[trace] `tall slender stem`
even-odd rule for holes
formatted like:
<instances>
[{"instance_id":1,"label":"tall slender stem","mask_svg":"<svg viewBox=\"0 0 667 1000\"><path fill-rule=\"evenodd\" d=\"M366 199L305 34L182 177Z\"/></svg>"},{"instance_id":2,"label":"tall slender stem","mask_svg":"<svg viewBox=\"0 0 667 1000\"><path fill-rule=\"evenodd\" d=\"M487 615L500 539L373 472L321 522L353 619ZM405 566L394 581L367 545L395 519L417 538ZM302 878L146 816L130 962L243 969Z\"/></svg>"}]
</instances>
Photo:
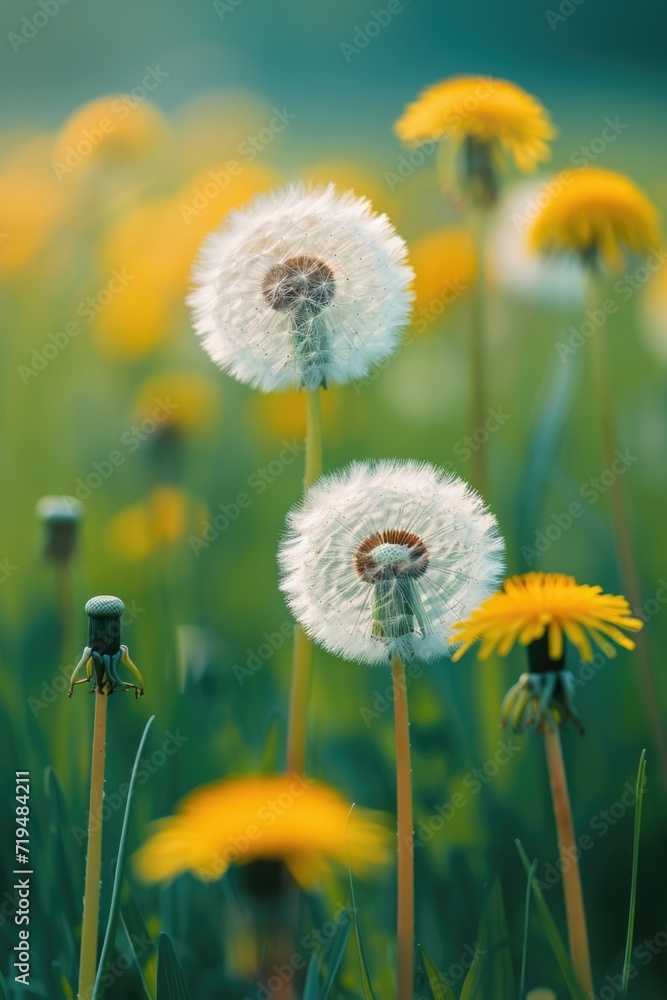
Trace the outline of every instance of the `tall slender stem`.
<instances>
[{"instance_id":1,"label":"tall slender stem","mask_svg":"<svg viewBox=\"0 0 667 1000\"><path fill-rule=\"evenodd\" d=\"M411 1000L413 994L414 962L414 867L413 814L407 685L404 663L400 657L395 657L392 663L396 751L397 797L398 885L397 908L397 1000Z\"/></svg>"},{"instance_id":2,"label":"tall slender stem","mask_svg":"<svg viewBox=\"0 0 667 1000\"><path fill-rule=\"evenodd\" d=\"M545 725L544 736L547 761L562 870L566 912L571 958L574 971L585 995L592 995L593 987L588 938L578 858L578 852L562 751L559 728Z\"/></svg>"},{"instance_id":3,"label":"tall slender stem","mask_svg":"<svg viewBox=\"0 0 667 1000\"><path fill-rule=\"evenodd\" d=\"M617 458L618 444L617 440L608 344L602 330L596 330L592 337L591 350L604 461L607 469L613 472ZM622 486L619 476L613 476L609 492L615 546L623 584L633 612L638 613L643 604L641 584L633 546L628 514ZM637 657L640 681L654 742L659 756L663 783L667 786L667 739L659 708L660 703L646 634L642 630L636 637ZM589 274L587 290L588 307L591 311L600 307L597 283L593 274Z\"/></svg>"},{"instance_id":4,"label":"tall slender stem","mask_svg":"<svg viewBox=\"0 0 667 1000\"><path fill-rule=\"evenodd\" d=\"M102 815L104 788L105 754L107 707L107 696L98 692L94 695L95 707L92 754L88 841L85 876L78 996L80 1000L90 1000L95 982L97 954L102 850Z\"/></svg>"},{"instance_id":5,"label":"tall slender stem","mask_svg":"<svg viewBox=\"0 0 667 1000\"><path fill-rule=\"evenodd\" d=\"M311 684L313 649L311 641L297 625L295 634L287 743L287 768L289 772L304 773L306 764L307 744L308 706ZM307 421L304 485L306 489L320 476L322 466L322 422L321 389L315 389L306 391L307 403Z\"/></svg>"},{"instance_id":6,"label":"tall slender stem","mask_svg":"<svg viewBox=\"0 0 667 1000\"><path fill-rule=\"evenodd\" d=\"M474 208L471 227L474 243L476 265L477 269L470 300L470 326L468 342L469 354L470 399L472 428L471 433L484 427L486 416L486 378L485 369L486 309L485 236L483 211ZM476 488L483 493L486 487L486 456L485 449L482 445L472 452L472 479Z\"/></svg>"}]
</instances>

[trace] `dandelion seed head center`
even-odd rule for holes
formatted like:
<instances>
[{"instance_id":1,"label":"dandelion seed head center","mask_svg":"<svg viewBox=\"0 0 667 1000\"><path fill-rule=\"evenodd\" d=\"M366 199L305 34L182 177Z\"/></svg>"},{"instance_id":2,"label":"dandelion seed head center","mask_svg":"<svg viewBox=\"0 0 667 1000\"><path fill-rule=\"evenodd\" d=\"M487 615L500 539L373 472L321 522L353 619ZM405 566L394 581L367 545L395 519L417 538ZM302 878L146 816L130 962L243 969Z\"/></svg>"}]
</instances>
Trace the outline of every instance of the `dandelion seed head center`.
<instances>
[{"instance_id":1,"label":"dandelion seed head center","mask_svg":"<svg viewBox=\"0 0 667 1000\"><path fill-rule=\"evenodd\" d=\"M367 537L358 548L355 554L355 567L359 576L368 583L375 583L400 577L415 578L424 574L429 562L428 549L422 540L414 533L403 530L388 529L382 532L377 532Z\"/></svg>"},{"instance_id":2,"label":"dandelion seed head center","mask_svg":"<svg viewBox=\"0 0 667 1000\"><path fill-rule=\"evenodd\" d=\"M332 302L335 295L336 285L334 274L330 266L320 259L307 255L297 255L270 267L265 274L262 284L262 293L265 300L272 309L282 312L294 311L304 308L312 315L316 315Z\"/></svg>"}]
</instances>

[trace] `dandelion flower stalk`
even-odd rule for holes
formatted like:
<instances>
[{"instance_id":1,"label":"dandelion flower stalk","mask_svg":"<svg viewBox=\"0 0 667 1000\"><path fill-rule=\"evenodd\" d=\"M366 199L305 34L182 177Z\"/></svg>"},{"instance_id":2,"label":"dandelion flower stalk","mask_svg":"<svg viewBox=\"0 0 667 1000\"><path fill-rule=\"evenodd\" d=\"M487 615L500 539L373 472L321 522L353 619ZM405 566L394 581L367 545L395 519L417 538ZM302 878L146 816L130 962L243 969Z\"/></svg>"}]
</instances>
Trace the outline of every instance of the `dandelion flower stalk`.
<instances>
[{"instance_id":1,"label":"dandelion flower stalk","mask_svg":"<svg viewBox=\"0 0 667 1000\"><path fill-rule=\"evenodd\" d=\"M612 470L617 457L618 446L608 345L603 338L602 331L597 330L592 338L591 355L600 425L600 431L605 467ZM609 486L609 495L616 552L623 580L631 605L636 608L641 608L643 604L641 585L635 556L629 518L621 479L616 475ZM659 755L663 781L667 786L667 741L659 708L659 699L646 635L642 633L637 640L637 654L640 680L654 741ZM597 277L590 269L587 279L587 295L589 311L599 308L600 296Z\"/></svg>"},{"instance_id":2,"label":"dandelion flower stalk","mask_svg":"<svg viewBox=\"0 0 667 1000\"><path fill-rule=\"evenodd\" d=\"M574 706L574 686L572 674L565 668L565 638L569 639L586 663L593 659L593 642L609 657L615 656L615 644L632 651L636 644L624 633L642 630L643 622L632 617L630 606L624 597L604 594L599 586L580 585L571 577L560 574L530 573L506 579L502 590L488 598L467 619L455 624L451 640L462 643L452 658L457 661L476 641L481 641L479 659L487 659L494 651L506 657L517 641L527 647L529 669L508 692L502 705L502 724L510 721L517 732L521 732L525 724L533 724L544 739L562 869L569 938L573 967L585 995L592 995L593 988L587 931L573 820L558 727L570 721L583 733L583 727Z\"/></svg>"},{"instance_id":3,"label":"dandelion flower stalk","mask_svg":"<svg viewBox=\"0 0 667 1000\"><path fill-rule=\"evenodd\" d=\"M470 301L469 369L471 410L471 419L473 431L484 426L486 415L486 375L485 371L486 331L486 283L485 260L485 222L484 213L480 210L472 212L471 221L477 264L477 270ZM473 453L473 482L477 489L484 493L486 486L486 451L484 447L478 447Z\"/></svg>"},{"instance_id":4,"label":"dandelion flower stalk","mask_svg":"<svg viewBox=\"0 0 667 1000\"><path fill-rule=\"evenodd\" d=\"M399 655L392 660L392 677L394 700L397 790L398 884L397 908L397 1000L411 1000L413 987L414 947L414 851L411 764L406 668Z\"/></svg>"},{"instance_id":5,"label":"dandelion flower stalk","mask_svg":"<svg viewBox=\"0 0 667 1000\"><path fill-rule=\"evenodd\" d=\"M498 171L509 160L522 172L531 172L550 156L549 141L556 135L547 112L537 99L509 81L487 77L462 75L443 80L425 89L416 100L407 106L395 127L398 137L408 145L438 142L449 152L452 165L457 160L458 187L466 199L477 258L477 277L471 301L469 351L471 415L473 429L483 427L486 414L485 387L485 334L487 320L485 298L485 238L486 218L497 201L499 189ZM482 492L486 487L485 448L475 451L473 462L473 483Z\"/></svg>"},{"instance_id":6,"label":"dandelion flower stalk","mask_svg":"<svg viewBox=\"0 0 667 1000\"><path fill-rule=\"evenodd\" d=\"M349 192L339 193L333 185L308 189L296 184L256 199L243 210L231 213L220 230L211 234L203 245L193 276L195 288L189 300L193 309L195 329L212 359L241 381L267 392L298 388L307 394L307 425L305 469L306 489L320 476L322 461L321 389L359 379L394 352L410 314L412 270L407 264L407 248L386 217L373 212L369 202ZM296 630L288 733L287 770L302 773L306 765L307 713L312 664L312 647L304 632Z\"/></svg>"},{"instance_id":7,"label":"dandelion flower stalk","mask_svg":"<svg viewBox=\"0 0 667 1000\"><path fill-rule=\"evenodd\" d=\"M628 176L612 171L591 167L574 171L568 184L549 200L534 221L529 232L529 244L533 252L577 256L585 267L587 274L587 304L590 310L599 309L599 275L619 269L628 254L648 253L660 243L658 213L648 198ZM602 330L596 330L592 337L591 352L604 459L608 469L613 469L616 460L617 442L612 383L609 367L609 346ZM642 605L640 577L634 552L630 525L621 484L617 476L610 486L611 512L615 546L623 580L632 606L639 609ZM653 736L659 755L663 780L667 785L667 741L658 710L658 698L647 640L642 635L637 643L640 677Z\"/></svg>"},{"instance_id":8,"label":"dandelion flower stalk","mask_svg":"<svg viewBox=\"0 0 667 1000\"><path fill-rule=\"evenodd\" d=\"M544 739L549 777L563 878L563 884L570 950L573 968L585 996L592 995L593 986L588 936L578 856L578 851L561 743L559 726L544 726Z\"/></svg>"},{"instance_id":9,"label":"dandelion flower stalk","mask_svg":"<svg viewBox=\"0 0 667 1000\"><path fill-rule=\"evenodd\" d=\"M78 993L79 1000L91 1000L96 976L102 853L102 825L100 821L103 811L106 741L107 698L116 691L134 690L136 696L143 694L143 678L130 658L127 647L120 643L123 602L118 598L104 595L90 599L84 607L89 619L88 642L71 678L69 693L70 698L75 685L91 683L95 702L89 808L89 820L84 888L84 894ZM138 684L123 681L119 676L118 668L121 661L137 679ZM85 670L86 677L76 680L80 670Z\"/></svg>"},{"instance_id":10,"label":"dandelion flower stalk","mask_svg":"<svg viewBox=\"0 0 667 1000\"><path fill-rule=\"evenodd\" d=\"M460 479L425 463L384 461L354 464L336 474L321 477L307 492L300 507L289 514L288 532L280 548L281 584L291 610L306 633L330 651L356 662L391 666L394 703L397 803L397 991L399 1000L411 999L414 974L414 888L413 821L406 660L432 661L450 654L449 634L455 622L493 590L502 568L503 543L494 518L486 509L481 498Z\"/></svg>"}]
</instances>

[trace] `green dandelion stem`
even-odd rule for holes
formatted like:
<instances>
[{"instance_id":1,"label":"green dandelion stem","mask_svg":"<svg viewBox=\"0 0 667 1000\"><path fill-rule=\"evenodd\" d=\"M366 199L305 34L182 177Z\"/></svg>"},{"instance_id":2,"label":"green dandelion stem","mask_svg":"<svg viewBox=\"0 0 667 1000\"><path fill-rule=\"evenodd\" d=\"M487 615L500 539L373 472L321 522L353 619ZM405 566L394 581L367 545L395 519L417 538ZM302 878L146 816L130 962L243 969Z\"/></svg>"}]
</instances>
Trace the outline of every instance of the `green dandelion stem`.
<instances>
[{"instance_id":1,"label":"green dandelion stem","mask_svg":"<svg viewBox=\"0 0 667 1000\"><path fill-rule=\"evenodd\" d=\"M298 625L295 632L287 743L287 772L304 773L305 769L307 749L308 705L311 687L313 648L312 643ZM306 489L318 478L322 470L322 417L321 392L319 388L306 391L307 409L307 422L304 488Z\"/></svg>"},{"instance_id":2,"label":"green dandelion stem","mask_svg":"<svg viewBox=\"0 0 667 1000\"><path fill-rule=\"evenodd\" d=\"M470 298L470 327L468 340L469 358L470 397L472 433L484 427L486 416L486 388L485 355L487 306L486 298L484 210L473 209L471 228L475 248L476 274ZM484 447L479 447L473 452L472 459L473 484L480 492L484 492L486 485L486 456Z\"/></svg>"}]
</instances>

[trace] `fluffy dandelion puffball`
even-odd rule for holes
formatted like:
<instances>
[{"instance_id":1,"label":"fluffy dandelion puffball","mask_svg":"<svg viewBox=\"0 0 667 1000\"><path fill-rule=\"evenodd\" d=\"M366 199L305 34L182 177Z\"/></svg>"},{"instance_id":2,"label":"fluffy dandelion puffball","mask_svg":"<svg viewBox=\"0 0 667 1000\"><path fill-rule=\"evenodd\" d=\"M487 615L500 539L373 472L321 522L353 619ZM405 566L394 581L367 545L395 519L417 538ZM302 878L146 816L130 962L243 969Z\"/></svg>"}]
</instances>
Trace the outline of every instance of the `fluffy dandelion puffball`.
<instances>
[{"instance_id":1,"label":"fluffy dandelion puffball","mask_svg":"<svg viewBox=\"0 0 667 1000\"><path fill-rule=\"evenodd\" d=\"M569 173L567 179L549 191L545 191L544 206L530 228L528 238L531 249L536 252L576 254L588 261L599 262L613 269L621 266L625 251L641 253L660 246L660 238L657 211L643 192L626 175L594 167L586 167Z\"/></svg>"},{"instance_id":2,"label":"fluffy dandelion puffball","mask_svg":"<svg viewBox=\"0 0 667 1000\"><path fill-rule=\"evenodd\" d=\"M220 229L206 239L193 273L195 289L189 297L196 331L214 362L240 380L266 392L294 388L311 389L361 378L393 352L410 315L412 269L406 264L407 248L385 215L374 214L368 201L350 192L339 194L333 185L309 190L298 184L255 199L247 208L230 213Z\"/></svg>"},{"instance_id":3,"label":"fluffy dandelion puffball","mask_svg":"<svg viewBox=\"0 0 667 1000\"><path fill-rule=\"evenodd\" d=\"M323 784L301 776L285 774L241 777L219 781L196 790L180 804L175 815L157 822L154 831L135 856L135 867L140 878L147 882L168 882L187 871L206 882L222 877L231 864L242 864L259 860L282 860L303 887L309 887L328 871L331 861L347 867L348 862L361 875L387 863L390 858L391 834L378 814L352 807L338 792Z\"/></svg>"},{"instance_id":4,"label":"fluffy dandelion puffball","mask_svg":"<svg viewBox=\"0 0 667 1000\"><path fill-rule=\"evenodd\" d=\"M481 498L456 476L424 463L383 461L372 464L359 462L338 473L323 477L307 492L302 504L289 515L288 532L280 548L281 584L291 610L306 632L331 652L362 663L387 663L393 656L426 661L447 655L452 624L463 618L496 587L502 573L504 547L494 516L488 512Z\"/></svg>"},{"instance_id":5,"label":"fluffy dandelion puffball","mask_svg":"<svg viewBox=\"0 0 667 1000\"><path fill-rule=\"evenodd\" d=\"M458 145L466 141L478 148L487 149L496 155L506 153L522 172L531 172L550 157L549 141L555 137L555 131L547 111L538 100L513 83L484 76L459 76L444 80L424 90L416 100L408 106L395 126L397 135L406 144L418 144L446 139Z\"/></svg>"},{"instance_id":6,"label":"fluffy dandelion puffball","mask_svg":"<svg viewBox=\"0 0 667 1000\"><path fill-rule=\"evenodd\" d=\"M476 641L481 640L480 658L485 660L495 649L502 656L507 655L516 642L527 645L547 637L549 659L556 662L563 658L565 635L576 648L584 661L591 661L593 657L592 639L609 658L616 654L612 642L628 650L635 649L635 644L622 630L639 631L643 626L641 620L632 617L630 606L624 597L604 594L600 586L579 585L573 577L555 573L529 573L507 579L502 590L490 597L465 620L455 625L451 641L463 643L452 657L457 661Z\"/></svg>"}]
</instances>

